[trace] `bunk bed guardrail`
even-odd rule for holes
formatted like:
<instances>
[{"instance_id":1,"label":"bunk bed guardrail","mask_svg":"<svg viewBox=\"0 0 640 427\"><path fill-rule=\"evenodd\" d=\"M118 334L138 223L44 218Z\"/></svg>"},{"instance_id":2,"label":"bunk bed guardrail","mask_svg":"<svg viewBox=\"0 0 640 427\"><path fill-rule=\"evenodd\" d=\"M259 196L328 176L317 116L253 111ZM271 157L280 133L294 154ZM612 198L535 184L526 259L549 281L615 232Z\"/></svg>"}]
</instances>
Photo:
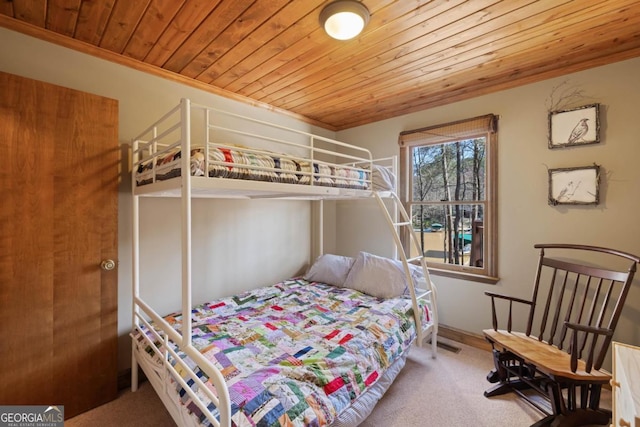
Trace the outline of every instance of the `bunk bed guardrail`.
<instances>
[{"instance_id":1,"label":"bunk bed guardrail","mask_svg":"<svg viewBox=\"0 0 640 427\"><path fill-rule=\"evenodd\" d=\"M374 164L371 152L367 149L318 135L222 110L193 103L184 98L181 103L159 119L133 140L132 155L133 194L154 193L162 181L182 175L182 169L190 171L193 185L198 186L206 178L233 178L237 181L224 181L235 189L242 186L238 181L247 180L304 186L315 189L305 191L310 195L355 196L349 189L371 190ZM221 120L243 123L237 128L216 124ZM282 192L295 191L284 186ZM248 130L248 126L255 126L258 131ZM212 185L219 187L223 185L218 182ZM189 167L183 168L185 161Z\"/></svg>"}]
</instances>

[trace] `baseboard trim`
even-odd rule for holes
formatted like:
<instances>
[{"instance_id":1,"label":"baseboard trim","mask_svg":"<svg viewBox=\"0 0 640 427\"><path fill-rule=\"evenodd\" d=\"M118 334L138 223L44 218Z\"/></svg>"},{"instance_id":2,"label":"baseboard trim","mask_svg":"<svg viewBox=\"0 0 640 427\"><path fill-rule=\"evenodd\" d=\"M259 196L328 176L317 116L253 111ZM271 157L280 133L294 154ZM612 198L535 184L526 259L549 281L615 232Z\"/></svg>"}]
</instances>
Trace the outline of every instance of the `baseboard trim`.
<instances>
[{"instance_id":1,"label":"baseboard trim","mask_svg":"<svg viewBox=\"0 0 640 427\"><path fill-rule=\"evenodd\" d=\"M480 335L458 329L445 325L440 324L438 327L438 336L444 338L452 340L473 347L488 351L491 351L491 345Z\"/></svg>"}]
</instances>

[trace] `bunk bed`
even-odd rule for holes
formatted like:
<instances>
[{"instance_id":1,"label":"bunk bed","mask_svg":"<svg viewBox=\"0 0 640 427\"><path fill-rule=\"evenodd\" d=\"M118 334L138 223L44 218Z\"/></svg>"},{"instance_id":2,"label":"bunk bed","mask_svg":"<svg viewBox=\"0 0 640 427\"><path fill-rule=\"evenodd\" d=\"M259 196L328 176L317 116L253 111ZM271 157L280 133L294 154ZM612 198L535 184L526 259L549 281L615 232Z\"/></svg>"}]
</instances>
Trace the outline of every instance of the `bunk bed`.
<instances>
[{"instance_id":1,"label":"bunk bed","mask_svg":"<svg viewBox=\"0 0 640 427\"><path fill-rule=\"evenodd\" d=\"M132 389L137 390L139 365L178 425L242 426L246 425L355 426L365 419L404 365L410 346L430 340L433 358L436 354L438 318L435 289L422 256L412 257L401 247L400 232L408 232L414 253L418 246L409 218L395 192L395 157L374 161L369 150L321 136L183 100L132 141L133 278ZM316 215L316 247L306 275L202 304L192 305L191 246L191 199L200 198L273 198L311 200L321 212L324 200L375 199L392 233L397 250L393 260L362 252L353 258L323 253L321 215ZM140 294L140 199L146 197L175 197L181 200L182 305L179 312L161 316Z\"/></svg>"}]
</instances>

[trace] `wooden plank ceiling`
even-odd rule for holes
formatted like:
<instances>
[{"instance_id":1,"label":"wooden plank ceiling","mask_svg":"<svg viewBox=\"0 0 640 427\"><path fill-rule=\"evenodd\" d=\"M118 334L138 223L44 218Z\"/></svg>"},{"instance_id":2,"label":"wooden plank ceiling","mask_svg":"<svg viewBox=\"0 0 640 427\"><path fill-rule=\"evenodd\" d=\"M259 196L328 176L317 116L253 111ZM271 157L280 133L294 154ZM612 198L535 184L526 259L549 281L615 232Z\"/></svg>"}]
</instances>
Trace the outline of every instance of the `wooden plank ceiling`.
<instances>
[{"instance_id":1,"label":"wooden plank ceiling","mask_svg":"<svg viewBox=\"0 0 640 427\"><path fill-rule=\"evenodd\" d=\"M329 129L340 130L640 55L640 1L619 0L362 0L371 13L370 22L361 35L350 41L337 41L328 37L320 27L318 16L328 0L0 0L0 25L152 73L194 85L216 93L289 113Z\"/></svg>"}]
</instances>

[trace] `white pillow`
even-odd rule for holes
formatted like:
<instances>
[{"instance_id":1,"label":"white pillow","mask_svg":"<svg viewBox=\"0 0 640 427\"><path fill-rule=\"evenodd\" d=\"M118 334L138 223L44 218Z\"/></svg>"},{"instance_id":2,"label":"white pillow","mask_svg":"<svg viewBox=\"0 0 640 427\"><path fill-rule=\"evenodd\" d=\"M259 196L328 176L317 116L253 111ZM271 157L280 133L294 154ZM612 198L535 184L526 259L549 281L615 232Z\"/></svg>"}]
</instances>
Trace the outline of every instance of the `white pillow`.
<instances>
[{"instance_id":1,"label":"white pillow","mask_svg":"<svg viewBox=\"0 0 640 427\"><path fill-rule=\"evenodd\" d=\"M354 258L330 254L325 254L318 257L314 263L307 272L304 277L304 280L320 282L342 287L354 262Z\"/></svg>"},{"instance_id":2,"label":"white pillow","mask_svg":"<svg viewBox=\"0 0 640 427\"><path fill-rule=\"evenodd\" d=\"M379 298L390 298L400 296L404 294L408 286L403 266L401 261L389 259L364 252L360 252L356 258L344 284L345 287L360 291ZM411 273L414 280L418 280L423 277L421 267L410 264Z\"/></svg>"}]
</instances>

